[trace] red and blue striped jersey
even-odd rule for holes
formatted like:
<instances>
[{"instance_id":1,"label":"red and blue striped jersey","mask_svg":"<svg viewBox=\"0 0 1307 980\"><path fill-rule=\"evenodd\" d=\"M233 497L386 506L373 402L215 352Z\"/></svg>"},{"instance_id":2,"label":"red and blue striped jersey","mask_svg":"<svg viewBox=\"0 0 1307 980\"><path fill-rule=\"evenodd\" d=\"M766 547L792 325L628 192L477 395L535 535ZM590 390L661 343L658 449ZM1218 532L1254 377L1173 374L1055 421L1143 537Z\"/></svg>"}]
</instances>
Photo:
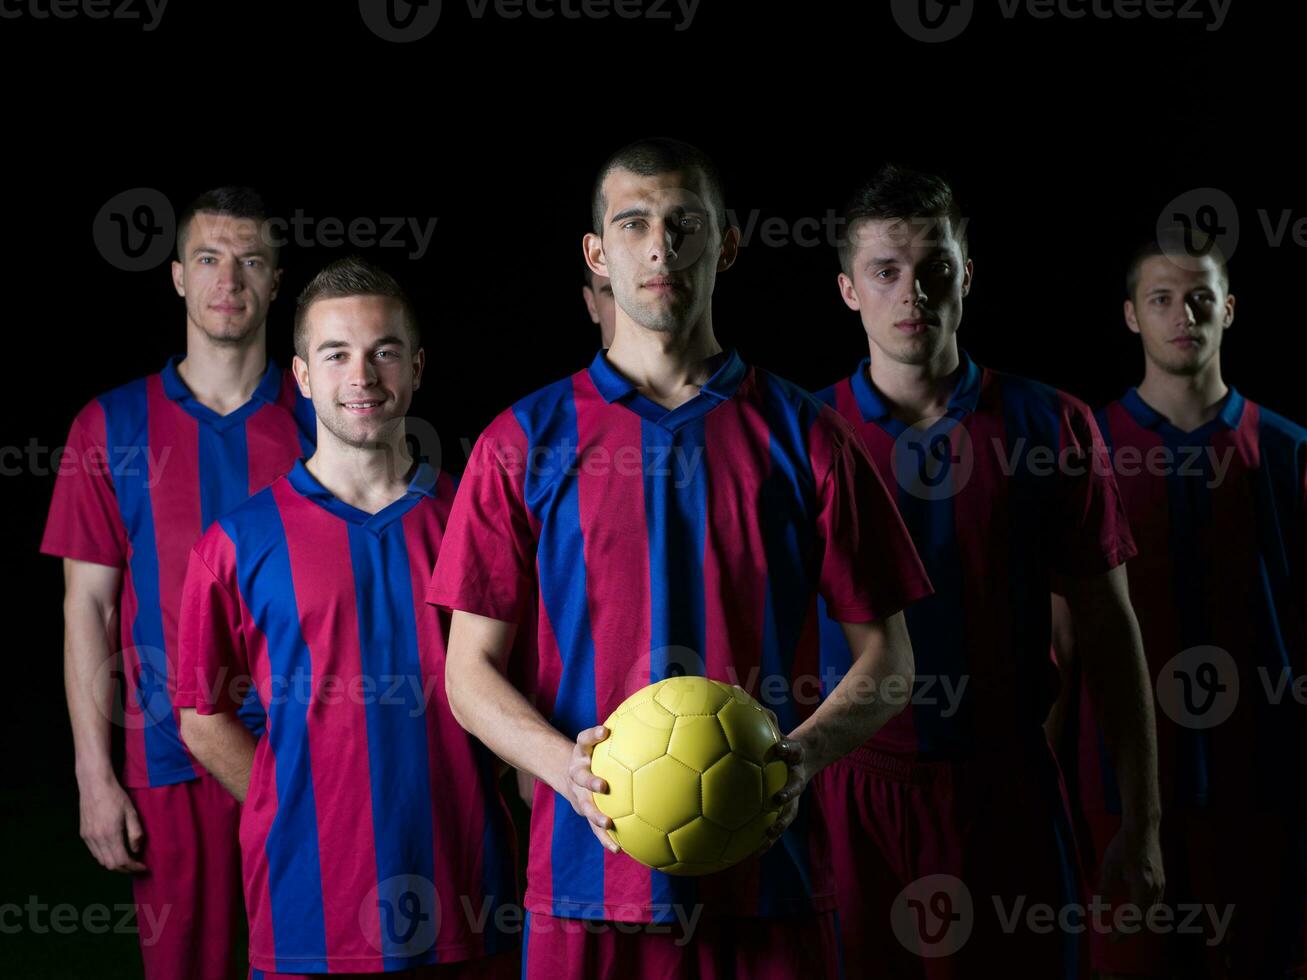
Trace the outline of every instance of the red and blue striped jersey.
<instances>
[{"instance_id":1,"label":"red and blue striped jersey","mask_svg":"<svg viewBox=\"0 0 1307 980\"><path fill-rule=\"evenodd\" d=\"M848 424L804 391L726 351L715 356L698 395L670 411L645 397L599 353L589 367L523 398L496 417L474 446L427 597L429 602L514 623L536 613L535 704L568 738L601 722L630 694L671 675L690 673L739 684L776 713L782 730L791 731L819 702L816 597L820 591L834 616L852 622L881 619L929 592L930 586L884 486ZM538 781L531 823L527 908L553 916L664 923L691 906L735 915L782 915L833 907L831 872L814 811L805 808L777 846L724 872L696 879L662 874L602 848L568 802Z\"/></svg>"},{"instance_id":2,"label":"red and blue striped jersey","mask_svg":"<svg viewBox=\"0 0 1307 980\"><path fill-rule=\"evenodd\" d=\"M225 516L203 537L191 555L183 599L179 701L204 714L235 710L232 677L251 676L268 720L257 744L240 829L252 967L278 973L385 972L476 957L511 945L499 906L515 902L515 867L507 812L496 785L496 759L457 724L445 698L444 668L449 616L424 603L424 593L443 538L455 484L425 463L418 466L405 495L373 515L335 498L299 460L291 472Z\"/></svg>"},{"instance_id":3,"label":"red and blue striped jersey","mask_svg":"<svg viewBox=\"0 0 1307 980\"><path fill-rule=\"evenodd\" d=\"M178 609L189 550L216 518L287 472L298 457L312 452L317 429L312 404L301 396L292 375L270 362L251 399L233 412L221 416L194 398L176 368L182 357L172 357L160 373L136 379L89 402L74 419L58 471L41 549L42 553L124 569L118 609L124 690L125 753L122 782L129 787L163 786L196 778L201 772L181 742L172 697L176 687ZM262 726L262 716L252 699L241 715L252 731Z\"/></svg>"},{"instance_id":4,"label":"red and blue striped jersey","mask_svg":"<svg viewBox=\"0 0 1307 980\"><path fill-rule=\"evenodd\" d=\"M1230 390L1216 417L1190 433L1177 429L1133 390L1099 412L1139 552L1129 567L1129 584L1157 697L1158 762L1163 808L1211 807L1271 809L1298 805L1305 799L1302 682L1307 666L1307 430ZM1079 707L1078 791L1086 808L1099 812L1120 813L1119 788L1083 684Z\"/></svg>"},{"instance_id":5,"label":"red and blue striped jersey","mask_svg":"<svg viewBox=\"0 0 1307 980\"><path fill-rule=\"evenodd\" d=\"M816 395L855 426L885 480L896 490L897 503L936 591L906 611L917 673L911 704L868 742L881 751L921 758L963 758L978 749L1014 745L1043 737L1041 726L1058 692L1057 672L1050 657L1051 593L1060 577L1103 573L1134 555L1134 547L1117 488L1106 465L1102 438L1087 405L1048 385L984 368L961 350L959 375L945 415L927 428L910 427L892 416L890 407L871 383L867 357L853 375ZM850 653L842 632L825 615L822 630L823 677L827 692L849 667Z\"/></svg>"}]
</instances>

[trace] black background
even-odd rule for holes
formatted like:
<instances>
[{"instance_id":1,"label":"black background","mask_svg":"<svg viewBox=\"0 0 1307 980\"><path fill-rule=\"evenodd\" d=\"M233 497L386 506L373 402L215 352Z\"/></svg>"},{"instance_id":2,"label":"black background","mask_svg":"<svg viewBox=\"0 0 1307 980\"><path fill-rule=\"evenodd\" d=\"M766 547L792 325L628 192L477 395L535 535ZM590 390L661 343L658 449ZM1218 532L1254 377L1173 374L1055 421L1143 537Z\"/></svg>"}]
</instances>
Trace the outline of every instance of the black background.
<instances>
[{"instance_id":1,"label":"black background","mask_svg":"<svg viewBox=\"0 0 1307 980\"><path fill-rule=\"evenodd\" d=\"M1242 229L1230 265L1239 313L1222 352L1227 382L1300 423L1307 422L1307 391L1299 376L1303 247L1269 242L1262 220L1307 217L1297 153L1302 129L1299 26L1274 5L1235 0L1220 31L1186 20L1001 17L997 0L978 0L970 27L948 43L921 43L898 27L886 1L838 5L702 2L686 31L667 21L472 18L465 3L446 1L434 32L410 45L383 41L366 27L356 2L302 4L173 0L153 32L130 20L0 18L6 100L5 386L4 447L59 447L79 406L122 381L155 371L184 344L184 310L164 263L143 272L120 271L95 246L92 224L106 201L131 188L156 188L179 208L209 186L245 182L262 189L274 215L438 221L429 252L414 259L409 233L402 248L287 247L284 288L268 322L272 356L287 365L293 297L317 268L347 251L362 251L394 272L411 291L423 322L429 374L412 410L436 426L450 467L491 416L518 396L587 364L598 344L581 302L581 248L594 170L610 151L641 135L674 135L702 146L726 175L728 207L744 222L824 216L885 158L934 168L950 176L966 210L976 274L961 341L979 362L1053 382L1098 406L1139 381L1143 360L1121 317L1123 261L1178 194L1213 187L1233 200ZM10 548L5 587L8 683L1 902L129 902L128 881L99 870L77 837L77 799L62 682L60 563L36 554L54 474L11 458L1 485ZM720 340L753 361L815 388L847 374L866 350L859 323L837 298L832 248L764 245L756 228L734 268L719 278L713 315ZM25 932L0 938L0 970L8 976L138 976L134 937Z\"/></svg>"}]
</instances>

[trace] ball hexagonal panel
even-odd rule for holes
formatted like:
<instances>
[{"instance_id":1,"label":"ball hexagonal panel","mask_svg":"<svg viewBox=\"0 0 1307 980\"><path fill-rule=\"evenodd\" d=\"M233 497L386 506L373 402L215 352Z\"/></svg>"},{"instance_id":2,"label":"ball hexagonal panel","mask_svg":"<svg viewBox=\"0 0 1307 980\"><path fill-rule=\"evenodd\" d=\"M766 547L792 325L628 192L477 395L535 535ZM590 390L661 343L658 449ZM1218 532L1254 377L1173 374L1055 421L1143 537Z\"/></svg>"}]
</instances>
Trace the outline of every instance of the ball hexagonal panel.
<instances>
[{"instance_id":1,"label":"ball hexagonal panel","mask_svg":"<svg viewBox=\"0 0 1307 980\"><path fill-rule=\"evenodd\" d=\"M669 678L658 685L653 699L675 715L716 714L732 696L732 689L728 686L701 676L687 675Z\"/></svg>"},{"instance_id":2,"label":"ball hexagonal panel","mask_svg":"<svg viewBox=\"0 0 1307 980\"><path fill-rule=\"evenodd\" d=\"M768 753L779 740L779 734L766 713L756 704L733 697L716 715L734 752L759 765L767 761Z\"/></svg>"},{"instance_id":3,"label":"ball hexagonal panel","mask_svg":"<svg viewBox=\"0 0 1307 980\"><path fill-rule=\"evenodd\" d=\"M675 718L652 700L637 705L614 723L609 737L605 740L609 745L608 751L612 758L633 771L665 754Z\"/></svg>"},{"instance_id":4,"label":"ball hexagonal panel","mask_svg":"<svg viewBox=\"0 0 1307 980\"><path fill-rule=\"evenodd\" d=\"M732 832L713 823L701 816L670 833L667 838L678 861L685 864L716 865L733 837Z\"/></svg>"},{"instance_id":5,"label":"ball hexagonal panel","mask_svg":"<svg viewBox=\"0 0 1307 980\"><path fill-rule=\"evenodd\" d=\"M612 758L609 749L610 738L596 744L592 754L591 771L608 783L608 793L594 793L594 799L597 806L603 813L613 818L627 815L633 812L632 789L632 774L628 769Z\"/></svg>"},{"instance_id":6,"label":"ball hexagonal panel","mask_svg":"<svg viewBox=\"0 0 1307 980\"><path fill-rule=\"evenodd\" d=\"M737 830L756 818L762 808L762 773L761 768L736 754L730 754L720 760L703 774L703 814L719 826L732 830Z\"/></svg>"},{"instance_id":7,"label":"ball hexagonal panel","mask_svg":"<svg viewBox=\"0 0 1307 980\"><path fill-rule=\"evenodd\" d=\"M633 810L643 821L667 834L699 816L701 809L699 773L669 756L662 756L633 772Z\"/></svg>"},{"instance_id":8,"label":"ball hexagonal panel","mask_svg":"<svg viewBox=\"0 0 1307 980\"><path fill-rule=\"evenodd\" d=\"M722 854L721 860L726 866L746 858L763 845L767 828L777 819L777 811L765 811L735 831Z\"/></svg>"},{"instance_id":9,"label":"ball hexagonal panel","mask_svg":"<svg viewBox=\"0 0 1307 980\"><path fill-rule=\"evenodd\" d=\"M615 830L612 835L622 849L638 861L653 868L661 868L677 863L666 834L659 829L651 826L635 814L614 820Z\"/></svg>"},{"instance_id":10,"label":"ball hexagonal panel","mask_svg":"<svg viewBox=\"0 0 1307 980\"><path fill-rule=\"evenodd\" d=\"M731 751L725 735L715 715L685 715L677 718L669 743L667 754L697 771L702 773Z\"/></svg>"}]
</instances>

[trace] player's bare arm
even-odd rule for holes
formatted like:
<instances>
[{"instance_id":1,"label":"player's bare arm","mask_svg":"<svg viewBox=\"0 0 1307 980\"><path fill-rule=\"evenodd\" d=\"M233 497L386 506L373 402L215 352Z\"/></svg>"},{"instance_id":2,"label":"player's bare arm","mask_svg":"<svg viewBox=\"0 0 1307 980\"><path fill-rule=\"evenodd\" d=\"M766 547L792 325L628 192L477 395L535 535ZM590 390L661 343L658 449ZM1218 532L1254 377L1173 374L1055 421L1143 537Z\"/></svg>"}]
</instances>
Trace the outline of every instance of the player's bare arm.
<instances>
[{"instance_id":1,"label":"player's bare arm","mask_svg":"<svg viewBox=\"0 0 1307 980\"><path fill-rule=\"evenodd\" d=\"M144 832L135 809L115 775L111 760L111 718L113 695L114 640L117 633L117 608L123 570L116 567L64 558L65 594L65 686L75 750L75 768L80 800L80 834L97 861L107 869L125 872L145 872L145 865L133 858L143 842Z\"/></svg>"},{"instance_id":2,"label":"player's bare arm","mask_svg":"<svg viewBox=\"0 0 1307 980\"><path fill-rule=\"evenodd\" d=\"M1126 565L1119 565L1104 574L1069 580L1065 597L1067 614L1073 623L1075 647L1113 765L1118 773L1122 802L1122 829L1106 850L1102 862L1103 886L1106 890L1114 880L1124 880L1132 902L1145 909L1160 900L1165 882L1159 839L1160 803L1153 694L1139 627L1129 599Z\"/></svg>"},{"instance_id":3,"label":"player's bare arm","mask_svg":"<svg viewBox=\"0 0 1307 980\"><path fill-rule=\"evenodd\" d=\"M209 715L201 715L192 707L179 707L180 733L183 741L194 756L239 802L244 802L248 790L256 741L235 712L219 712Z\"/></svg>"},{"instance_id":4,"label":"player's bare arm","mask_svg":"<svg viewBox=\"0 0 1307 980\"><path fill-rule=\"evenodd\" d=\"M447 697L456 721L507 763L544 781L569 800L577 813L586 818L595 837L607 849L616 853L617 846L606 832L614 823L594 805L593 792L607 792L607 785L590 771L590 752L609 733L601 726L582 730L574 743L556 730L506 678L505 671L517 625L455 609L452 614L445 675Z\"/></svg>"},{"instance_id":5,"label":"player's bare arm","mask_svg":"<svg viewBox=\"0 0 1307 980\"><path fill-rule=\"evenodd\" d=\"M785 804L768 835L775 841L797 815L799 794L816 773L868 740L907 705L914 680L914 659L904 616L901 611L881 621L841 624L850 649L857 653L850 669L824 702L785 741L797 745L797 752L782 743L782 756L790 765L790 778L776 798Z\"/></svg>"}]
</instances>

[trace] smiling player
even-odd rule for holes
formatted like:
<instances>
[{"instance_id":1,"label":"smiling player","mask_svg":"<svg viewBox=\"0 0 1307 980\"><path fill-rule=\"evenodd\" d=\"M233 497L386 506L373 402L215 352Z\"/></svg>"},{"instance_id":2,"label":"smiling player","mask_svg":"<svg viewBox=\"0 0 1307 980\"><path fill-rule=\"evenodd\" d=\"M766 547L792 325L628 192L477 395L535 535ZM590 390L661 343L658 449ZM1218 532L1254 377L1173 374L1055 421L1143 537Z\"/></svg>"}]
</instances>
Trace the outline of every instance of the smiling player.
<instances>
[{"instance_id":1,"label":"smiling player","mask_svg":"<svg viewBox=\"0 0 1307 980\"><path fill-rule=\"evenodd\" d=\"M172 263L173 286L186 303L186 354L171 359L161 372L132 381L89 402L72 424L40 550L65 559L65 685L73 729L83 840L104 867L133 874L134 901L164 917L161 937L141 947L147 979L227 978L242 969L231 957L241 933L237 805L193 760L180 740L173 697L177 684L177 619L187 554L206 526L288 469L313 444L312 406L297 393L293 377L266 359L266 316L282 279L275 250L264 240L264 203L248 188L227 187L204 193L185 210L178 224L177 260ZM125 769L115 776L110 761L114 661L120 650L125 681ZM252 702L246 720L256 730L263 722ZM104 625L119 621L118 647Z\"/></svg>"},{"instance_id":2,"label":"smiling player","mask_svg":"<svg viewBox=\"0 0 1307 980\"><path fill-rule=\"evenodd\" d=\"M410 976L509 977L518 967L512 940L501 932L497 906L514 898L513 865L506 810L495 786L495 760L454 722L443 697L446 619L421 599L441 544L453 490L452 479L407 454L404 418L426 363L412 309L393 278L358 259L343 259L325 268L302 293L297 307L295 376L318 412L318 448L312 457L220 520L194 548L187 573L181 630L183 733L198 758L244 805L242 839L251 964L257 976L387 972ZM256 742L237 720L221 680L232 673L250 673L268 716L266 735Z\"/></svg>"}]
</instances>

